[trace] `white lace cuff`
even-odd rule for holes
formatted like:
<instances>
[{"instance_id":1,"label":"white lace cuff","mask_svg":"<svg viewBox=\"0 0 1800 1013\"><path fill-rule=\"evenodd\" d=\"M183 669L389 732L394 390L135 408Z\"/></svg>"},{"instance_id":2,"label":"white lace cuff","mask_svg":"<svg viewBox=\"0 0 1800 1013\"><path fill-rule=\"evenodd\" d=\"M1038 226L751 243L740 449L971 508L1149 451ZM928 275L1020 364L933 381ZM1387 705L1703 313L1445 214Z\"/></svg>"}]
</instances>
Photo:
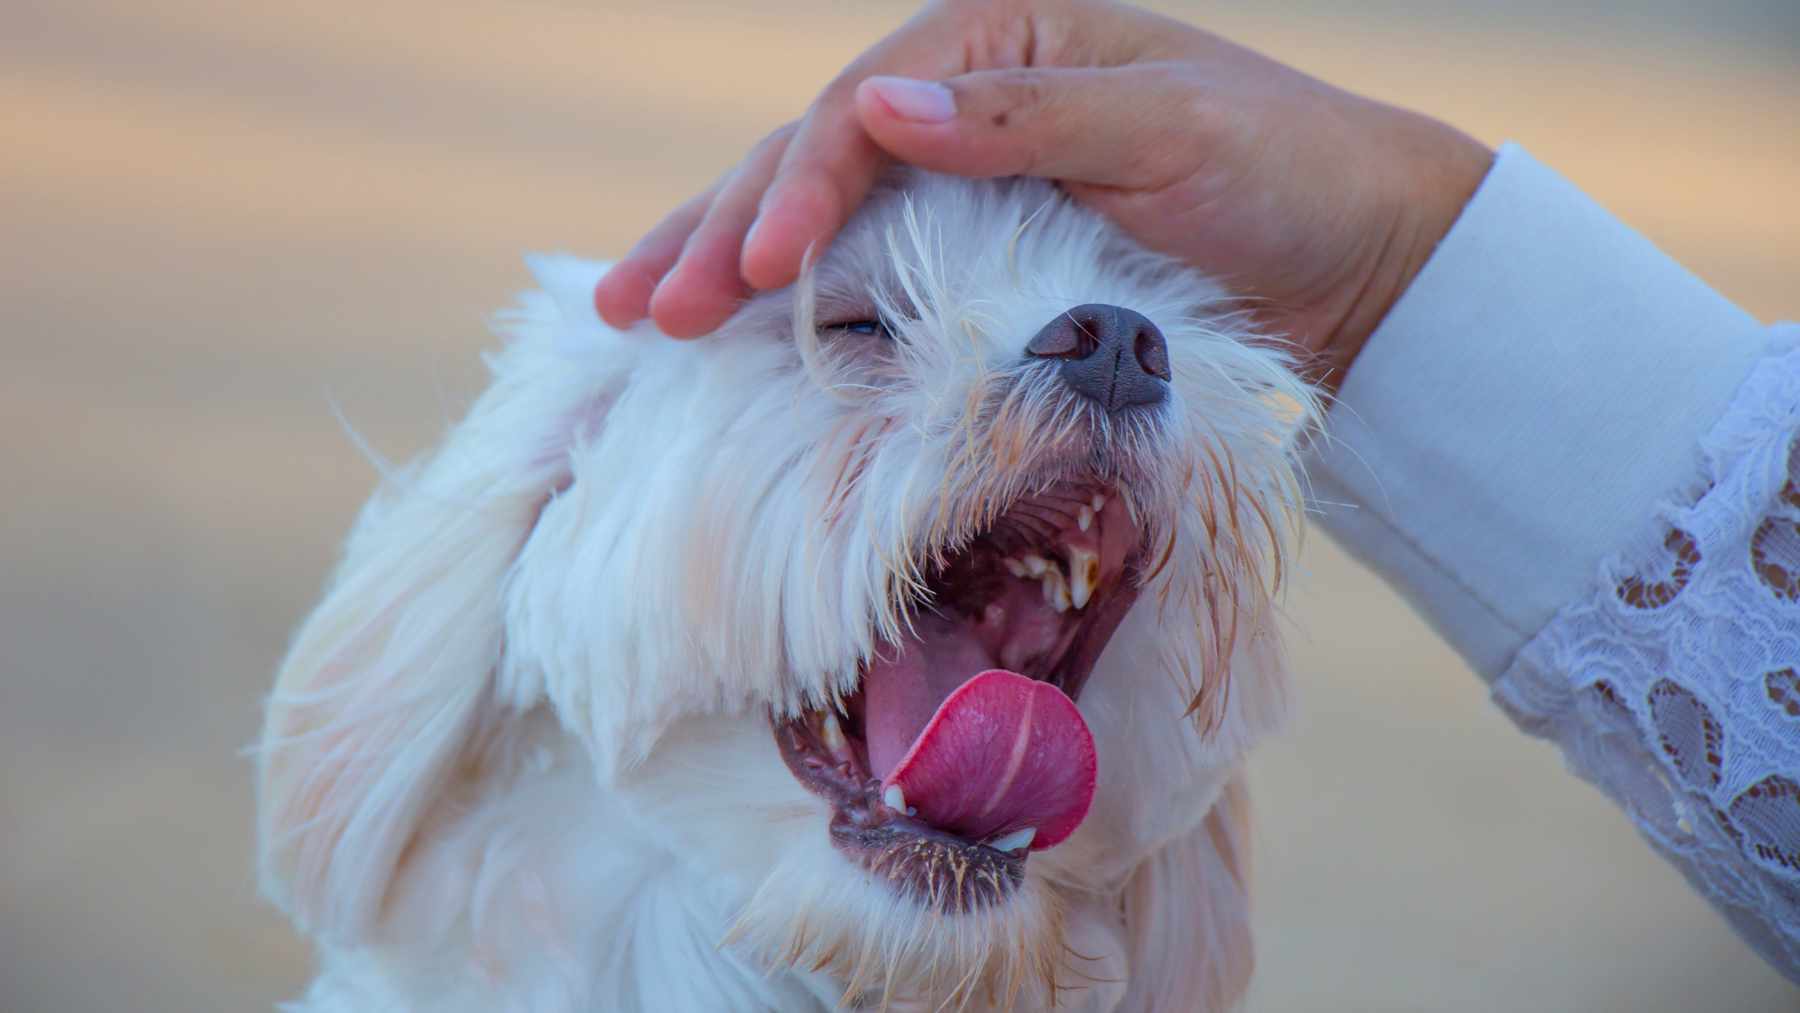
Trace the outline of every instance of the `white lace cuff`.
<instances>
[{"instance_id":1,"label":"white lace cuff","mask_svg":"<svg viewBox=\"0 0 1800 1013\"><path fill-rule=\"evenodd\" d=\"M1723 418L1703 442L1704 479L1656 513L1660 538L1607 559L1599 569L1601 589L1566 607L1524 647L1493 687L1494 700L1524 729L1559 743L1571 768L1615 799L1654 846L1672 861L1755 948L1790 978L1800 983L1800 436L1800 325L1774 329L1774 352L1758 363Z\"/></svg>"}]
</instances>

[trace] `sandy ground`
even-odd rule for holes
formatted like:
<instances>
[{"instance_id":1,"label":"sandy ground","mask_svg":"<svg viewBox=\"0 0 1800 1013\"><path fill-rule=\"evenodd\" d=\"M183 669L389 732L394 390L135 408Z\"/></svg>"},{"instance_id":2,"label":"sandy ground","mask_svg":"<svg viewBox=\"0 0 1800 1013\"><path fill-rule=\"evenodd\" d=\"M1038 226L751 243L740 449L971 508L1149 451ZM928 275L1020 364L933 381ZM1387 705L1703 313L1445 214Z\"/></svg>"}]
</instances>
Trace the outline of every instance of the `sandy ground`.
<instances>
[{"instance_id":1,"label":"sandy ground","mask_svg":"<svg viewBox=\"0 0 1800 1013\"><path fill-rule=\"evenodd\" d=\"M400 457L426 444L478 385L484 316L525 282L518 253L543 247L612 255L764 131L794 113L828 72L906 14L904 6L429 2L244 5L188 0L141 4L11 0L0 8L0 476L0 1010L255 1010L297 992L309 955L251 887L249 765L239 755L287 632L308 605L372 473L338 427L337 408L381 451ZM1765 1010L1800 1007L1800 998L1752 955L1592 790L1566 776L1552 750L1511 730L1461 664L1372 577L1316 538L1294 603L1305 708L1292 733L1259 754L1261 971L1252 1010ZM1494 13L1477 4L1271 4L1254 13L1193 4L1182 13L1346 85L1451 118L1488 142L1519 139L1761 317L1800 317L1800 11L1787 0L1715 4L1698 14L1671 0L1559 21L1547 0Z\"/></svg>"}]
</instances>

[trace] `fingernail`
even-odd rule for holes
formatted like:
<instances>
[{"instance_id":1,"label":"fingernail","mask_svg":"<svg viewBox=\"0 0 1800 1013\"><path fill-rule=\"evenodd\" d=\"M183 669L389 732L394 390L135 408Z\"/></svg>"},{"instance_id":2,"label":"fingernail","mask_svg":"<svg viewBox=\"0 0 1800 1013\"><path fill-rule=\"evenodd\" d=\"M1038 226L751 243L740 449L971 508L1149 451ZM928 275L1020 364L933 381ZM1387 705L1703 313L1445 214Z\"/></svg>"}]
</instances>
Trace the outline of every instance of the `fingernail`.
<instances>
[{"instance_id":1,"label":"fingernail","mask_svg":"<svg viewBox=\"0 0 1800 1013\"><path fill-rule=\"evenodd\" d=\"M747 231L741 244L739 254L741 258L751 247L754 243L764 219L764 211L759 210L758 216Z\"/></svg>"},{"instance_id":2,"label":"fingernail","mask_svg":"<svg viewBox=\"0 0 1800 1013\"><path fill-rule=\"evenodd\" d=\"M950 89L939 83L902 77L878 76L867 79L865 83L889 108L900 119L921 123L941 123L953 119L956 114L954 97Z\"/></svg>"}]
</instances>

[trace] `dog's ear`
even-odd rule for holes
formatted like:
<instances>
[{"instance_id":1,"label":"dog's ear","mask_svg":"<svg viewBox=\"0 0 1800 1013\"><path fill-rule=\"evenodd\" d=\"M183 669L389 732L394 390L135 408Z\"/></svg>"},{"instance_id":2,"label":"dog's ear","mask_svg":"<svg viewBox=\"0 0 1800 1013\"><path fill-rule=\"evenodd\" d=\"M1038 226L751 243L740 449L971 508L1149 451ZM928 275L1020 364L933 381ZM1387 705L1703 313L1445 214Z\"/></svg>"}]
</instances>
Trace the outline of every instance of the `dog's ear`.
<instances>
[{"instance_id":1,"label":"dog's ear","mask_svg":"<svg viewBox=\"0 0 1800 1013\"><path fill-rule=\"evenodd\" d=\"M1167 843L1132 874L1125 898L1129 953L1129 991L1120 1009L1189 1013L1196 1010L1218 1013L1235 1008L1247 989L1254 963L1248 894L1250 814L1248 795L1241 778L1229 783L1201 826Z\"/></svg>"},{"instance_id":2,"label":"dog's ear","mask_svg":"<svg viewBox=\"0 0 1800 1013\"><path fill-rule=\"evenodd\" d=\"M601 266L556 261L533 263L546 292L532 294L509 320L512 343L493 360L494 383L435 453L390 477L362 513L324 600L298 631L268 702L259 763L259 867L264 890L306 930L335 939L353 938L371 926L419 823L453 777L484 717L497 712L493 673L503 650L503 584L542 507L569 480L569 447L597 427L619 368L615 357L569 355L571 305L558 292L597 279Z\"/></svg>"}]
</instances>

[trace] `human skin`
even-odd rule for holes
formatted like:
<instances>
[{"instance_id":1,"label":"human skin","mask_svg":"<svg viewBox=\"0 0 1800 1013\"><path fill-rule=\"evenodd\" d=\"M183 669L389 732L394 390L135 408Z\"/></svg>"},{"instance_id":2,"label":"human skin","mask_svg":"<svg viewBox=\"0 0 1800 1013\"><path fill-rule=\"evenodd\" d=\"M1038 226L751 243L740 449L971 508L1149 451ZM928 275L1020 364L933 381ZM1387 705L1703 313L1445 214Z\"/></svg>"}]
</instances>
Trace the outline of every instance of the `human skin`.
<instances>
[{"instance_id":1,"label":"human skin","mask_svg":"<svg viewBox=\"0 0 1800 1013\"><path fill-rule=\"evenodd\" d=\"M1035 176L1055 180L1070 196L1109 217L1139 242L1209 273L1237 293L1265 331L1295 343L1311 377L1335 388L1371 333L1426 261L1485 175L1493 155L1486 147L1440 121L1350 94L1200 29L1128 5L1090 0L953 0L932 3L837 74L800 119L771 133L715 185L672 212L615 265L596 290L596 306L608 323L625 327L649 315L667 335L686 338L710 333L750 294L792 283L809 251L823 250L892 160L964 176Z\"/></svg>"}]
</instances>

